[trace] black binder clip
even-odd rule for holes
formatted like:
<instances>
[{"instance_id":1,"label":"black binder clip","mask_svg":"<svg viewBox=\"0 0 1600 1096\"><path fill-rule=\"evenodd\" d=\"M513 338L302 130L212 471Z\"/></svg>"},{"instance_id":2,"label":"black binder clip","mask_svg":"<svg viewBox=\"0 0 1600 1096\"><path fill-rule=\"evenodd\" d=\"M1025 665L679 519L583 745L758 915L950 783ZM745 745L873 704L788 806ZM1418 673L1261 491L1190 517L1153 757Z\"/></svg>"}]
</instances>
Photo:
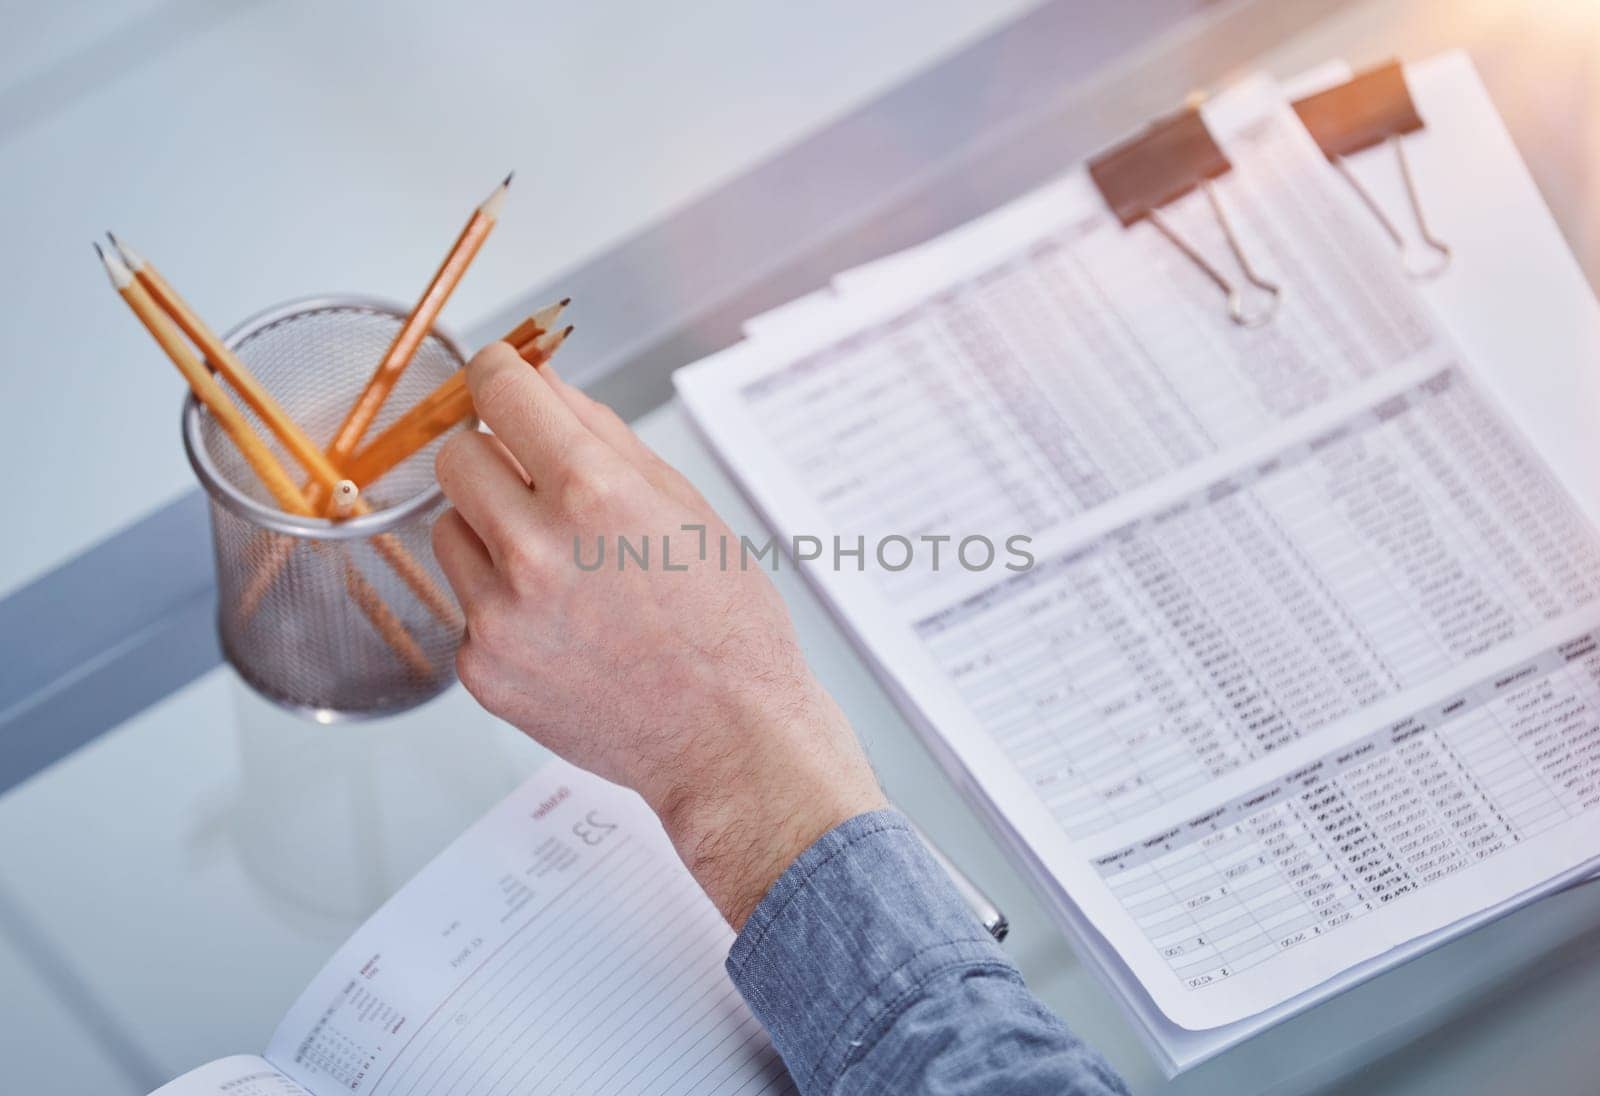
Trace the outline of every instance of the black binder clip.
<instances>
[{"instance_id":1,"label":"black binder clip","mask_svg":"<svg viewBox=\"0 0 1600 1096\"><path fill-rule=\"evenodd\" d=\"M1259 275L1249 263L1211 181L1232 167L1194 107L1151 123L1141 134L1089 161L1089 172L1100 193L1124 227L1146 219L1225 294L1230 318L1240 326L1255 327L1265 323L1275 311L1282 293L1278 285ZM1203 192L1245 280L1267 295L1268 305L1254 312L1246 312L1242 290L1176 232L1159 210L1197 187Z\"/></svg>"},{"instance_id":2,"label":"black binder clip","mask_svg":"<svg viewBox=\"0 0 1600 1096\"><path fill-rule=\"evenodd\" d=\"M1423 127L1398 62L1390 62L1361 74L1340 85L1296 101L1292 107L1327 158L1361 198L1400 251L1402 266L1410 277L1421 280L1438 276L1451 262L1450 247L1430 232L1404 149L1403 136ZM1394 150L1421 241L1428 248L1424 258L1410 247L1370 192L1358 182L1344 157L1385 142Z\"/></svg>"}]
</instances>

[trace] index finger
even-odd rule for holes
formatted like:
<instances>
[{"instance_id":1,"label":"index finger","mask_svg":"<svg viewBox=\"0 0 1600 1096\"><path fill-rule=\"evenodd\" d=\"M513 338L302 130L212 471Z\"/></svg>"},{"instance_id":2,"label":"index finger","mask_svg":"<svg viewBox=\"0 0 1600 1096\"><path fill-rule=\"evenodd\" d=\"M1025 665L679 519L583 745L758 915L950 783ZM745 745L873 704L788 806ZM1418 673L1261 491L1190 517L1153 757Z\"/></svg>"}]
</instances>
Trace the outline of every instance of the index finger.
<instances>
[{"instance_id":1,"label":"index finger","mask_svg":"<svg viewBox=\"0 0 1600 1096\"><path fill-rule=\"evenodd\" d=\"M532 479L535 487L556 482L562 469L595 459L594 449L606 450L544 378L504 342L495 342L480 350L467 366L466 380L477 414L494 432Z\"/></svg>"}]
</instances>

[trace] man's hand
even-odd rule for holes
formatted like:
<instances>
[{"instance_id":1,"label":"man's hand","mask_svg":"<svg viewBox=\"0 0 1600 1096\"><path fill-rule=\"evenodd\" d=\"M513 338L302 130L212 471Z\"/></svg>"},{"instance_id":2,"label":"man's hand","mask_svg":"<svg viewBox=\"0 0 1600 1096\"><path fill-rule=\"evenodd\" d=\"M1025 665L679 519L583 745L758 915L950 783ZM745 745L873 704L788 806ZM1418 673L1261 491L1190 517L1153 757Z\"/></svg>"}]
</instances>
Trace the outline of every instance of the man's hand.
<instances>
[{"instance_id":1,"label":"man's hand","mask_svg":"<svg viewBox=\"0 0 1600 1096\"><path fill-rule=\"evenodd\" d=\"M477 411L496 436L467 432L451 438L437 456L437 477L453 506L434 525L436 555L464 610L468 632L456 662L462 682L485 707L580 766L638 791L661 818L682 859L736 930L790 862L822 833L848 818L885 803L848 721L806 667L781 598L758 566L742 570L733 536L689 482L646 447L615 414L557 377L548 365L535 371L501 342L475 356L466 373ZM618 558L618 536L651 545L648 566ZM726 534L734 548L724 569L717 546ZM606 545L603 565L593 569L600 541ZM670 544L671 571L664 568L663 542Z\"/></svg>"}]
</instances>

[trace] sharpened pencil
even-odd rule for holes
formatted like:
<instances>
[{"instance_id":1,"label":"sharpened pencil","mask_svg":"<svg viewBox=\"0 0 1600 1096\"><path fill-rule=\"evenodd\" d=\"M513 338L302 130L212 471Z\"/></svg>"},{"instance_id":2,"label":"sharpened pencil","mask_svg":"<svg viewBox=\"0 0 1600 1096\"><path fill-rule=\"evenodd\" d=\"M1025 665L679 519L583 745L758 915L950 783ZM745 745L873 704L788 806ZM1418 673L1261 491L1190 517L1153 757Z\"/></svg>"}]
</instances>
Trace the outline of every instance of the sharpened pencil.
<instances>
[{"instance_id":1,"label":"sharpened pencil","mask_svg":"<svg viewBox=\"0 0 1600 1096\"><path fill-rule=\"evenodd\" d=\"M222 376L322 490L331 494L344 477L311 438L302 430L235 355L211 330L152 264L113 233L107 232L107 236L125 264L152 299L200 351L212 369Z\"/></svg>"},{"instance_id":2,"label":"sharpened pencil","mask_svg":"<svg viewBox=\"0 0 1600 1096\"><path fill-rule=\"evenodd\" d=\"M458 370L346 462L346 474L363 491L396 466L472 415L473 405L466 383L465 370ZM550 359L574 329L570 326L548 334L534 321L541 314L535 314L507 335L503 341L510 342L522 358L536 368ZM558 305L550 318L560 313Z\"/></svg>"},{"instance_id":3,"label":"sharpened pencil","mask_svg":"<svg viewBox=\"0 0 1600 1096\"><path fill-rule=\"evenodd\" d=\"M403 372L408 366L443 307L497 221L513 174L508 174L505 179L475 210L338 429L327 450L327 455L336 466L342 467L358 446Z\"/></svg>"},{"instance_id":4,"label":"sharpened pencil","mask_svg":"<svg viewBox=\"0 0 1600 1096\"><path fill-rule=\"evenodd\" d=\"M199 359L171 318L161 309L119 256L109 255L96 242L95 249L114 287L187 381L191 390L239 451L281 510L299 516L316 516L307 499L214 376ZM434 667L415 640L347 559L344 560L345 582L352 597L391 648L417 674L431 677Z\"/></svg>"},{"instance_id":5,"label":"sharpened pencil","mask_svg":"<svg viewBox=\"0 0 1600 1096\"><path fill-rule=\"evenodd\" d=\"M212 368L223 378L313 479L301 490L316 516L354 517L373 512L351 480L339 471L316 444L150 262L113 234L106 232L115 250L150 298L198 348ZM428 610L445 625L458 628L463 620L458 607L392 533L373 537L374 548ZM245 620L251 617L292 551L292 542L280 539L261 565L266 581L259 575L248 584L240 607Z\"/></svg>"},{"instance_id":6,"label":"sharpened pencil","mask_svg":"<svg viewBox=\"0 0 1600 1096\"><path fill-rule=\"evenodd\" d=\"M499 340L507 343L515 349L553 329L555 322L571 302L571 298L564 298L558 301L542 307L526 318Z\"/></svg>"}]
</instances>

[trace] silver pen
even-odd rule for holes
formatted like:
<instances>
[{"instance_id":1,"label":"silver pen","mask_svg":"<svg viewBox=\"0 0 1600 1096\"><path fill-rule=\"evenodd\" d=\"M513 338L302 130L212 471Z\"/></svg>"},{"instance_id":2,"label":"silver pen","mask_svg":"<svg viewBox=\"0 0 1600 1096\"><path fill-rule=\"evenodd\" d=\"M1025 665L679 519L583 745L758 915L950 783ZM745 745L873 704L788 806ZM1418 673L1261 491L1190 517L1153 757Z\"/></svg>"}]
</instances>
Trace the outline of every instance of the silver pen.
<instances>
[{"instance_id":1,"label":"silver pen","mask_svg":"<svg viewBox=\"0 0 1600 1096\"><path fill-rule=\"evenodd\" d=\"M982 925L997 942L1003 941L1009 932L1009 922L1003 913L937 846L913 821L912 827L935 860L939 863L964 901Z\"/></svg>"}]
</instances>

